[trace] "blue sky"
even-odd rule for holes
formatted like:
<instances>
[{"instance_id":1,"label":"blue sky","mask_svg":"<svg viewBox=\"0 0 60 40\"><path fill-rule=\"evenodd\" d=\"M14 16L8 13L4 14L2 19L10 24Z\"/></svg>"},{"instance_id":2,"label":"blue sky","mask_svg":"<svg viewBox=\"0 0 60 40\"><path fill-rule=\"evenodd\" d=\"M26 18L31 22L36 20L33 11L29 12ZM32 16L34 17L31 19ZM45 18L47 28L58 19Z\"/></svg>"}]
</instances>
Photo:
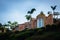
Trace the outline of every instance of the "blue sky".
<instances>
[{"instance_id":1,"label":"blue sky","mask_svg":"<svg viewBox=\"0 0 60 40\"><path fill-rule=\"evenodd\" d=\"M36 17L41 11L45 12L43 13L47 15L48 10L49 11L51 11L53 10L49 7L52 5L57 5L56 11L60 12L60 0L0 0L0 23L4 23L3 24L8 22L6 21L12 21L12 22L16 21L20 24L26 22L27 21L25 17L25 16L27 13L27 11L31 10L33 8L37 9L36 10L32 15L32 17L36 18Z\"/></svg>"}]
</instances>

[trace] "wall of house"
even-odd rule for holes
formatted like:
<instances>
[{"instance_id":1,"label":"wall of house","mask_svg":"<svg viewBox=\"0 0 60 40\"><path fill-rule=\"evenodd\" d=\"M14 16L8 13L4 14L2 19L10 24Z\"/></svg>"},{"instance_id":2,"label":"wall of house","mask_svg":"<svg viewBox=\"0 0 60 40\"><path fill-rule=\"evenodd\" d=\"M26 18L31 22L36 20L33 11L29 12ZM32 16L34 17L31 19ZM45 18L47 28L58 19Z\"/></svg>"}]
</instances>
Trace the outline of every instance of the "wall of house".
<instances>
[{"instance_id":1,"label":"wall of house","mask_svg":"<svg viewBox=\"0 0 60 40\"><path fill-rule=\"evenodd\" d=\"M22 25L19 25L18 29L19 27L19 31L26 29L25 28L25 24L20 24Z\"/></svg>"},{"instance_id":2,"label":"wall of house","mask_svg":"<svg viewBox=\"0 0 60 40\"><path fill-rule=\"evenodd\" d=\"M30 21L31 25L30 27L33 29L36 28L36 19L34 19Z\"/></svg>"},{"instance_id":3,"label":"wall of house","mask_svg":"<svg viewBox=\"0 0 60 40\"><path fill-rule=\"evenodd\" d=\"M43 14L39 14L37 17L37 25L39 25L39 26L42 25L42 28L43 26L44 24L44 27L45 26L49 24L50 25L54 24L53 23L53 15L51 14L50 13L48 17L47 17ZM44 23L43 23L43 25L40 23L42 22L40 21L38 23L39 18L40 19L42 18Z\"/></svg>"},{"instance_id":4,"label":"wall of house","mask_svg":"<svg viewBox=\"0 0 60 40\"><path fill-rule=\"evenodd\" d=\"M47 24L52 25L53 23L53 15L51 14L46 18L46 22L45 25L49 25Z\"/></svg>"},{"instance_id":5,"label":"wall of house","mask_svg":"<svg viewBox=\"0 0 60 40\"><path fill-rule=\"evenodd\" d=\"M37 24L38 24L40 25L41 23L38 23L41 22L39 19L41 19L42 17L43 21L42 22L43 22L42 26L44 27L49 24L51 24L49 25L53 24L53 15L51 14L50 13L48 17L47 17L43 14L39 14L36 19L33 19L29 22L23 23L25 24L20 24L18 28L19 28L19 31L26 29L24 28L32 29L37 28ZM37 22L38 20L40 21L38 22ZM39 28L40 28L40 27L39 26Z\"/></svg>"}]
</instances>

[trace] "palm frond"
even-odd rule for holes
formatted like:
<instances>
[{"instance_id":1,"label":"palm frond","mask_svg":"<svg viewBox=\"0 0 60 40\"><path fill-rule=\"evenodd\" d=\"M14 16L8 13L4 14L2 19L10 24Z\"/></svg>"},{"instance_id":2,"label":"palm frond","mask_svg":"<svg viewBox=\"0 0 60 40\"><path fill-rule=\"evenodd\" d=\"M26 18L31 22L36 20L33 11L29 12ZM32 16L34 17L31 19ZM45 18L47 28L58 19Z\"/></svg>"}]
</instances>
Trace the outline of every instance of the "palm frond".
<instances>
[{"instance_id":1,"label":"palm frond","mask_svg":"<svg viewBox=\"0 0 60 40\"><path fill-rule=\"evenodd\" d=\"M57 6L56 4L55 6L51 6L52 10L55 10Z\"/></svg>"},{"instance_id":2,"label":"palm frond","mask_svg":"<svg viewBox=\"0 0 60 40\"><path fill-rule=\"evenodd\" d=\"M31 10L31 14L35 11L37 10L34 8L32 9Z\"/></svg>"},{"instance_id":3,"label":"palm frond","mask_svg":"<svg viewBox=\"0 0 60 40\"><path fill-rule=\"evenodd\" d=\"M57 6L55 5L53 9L55 10Z\"/></svg>"},{"instance_id":4,"label":"palm frond","mask_svg":"<svg viewBox=\"0 0 60 40\"><path fill-rule=\"evenodd\" d=\"M26 13L30 14L32 12L29 11Z\"/></svg>"},{"instance_id":5,"label":"palm frond","mask_svg":"<svg viewBox=\"0 0 60 40\"><path fill-rule=\"evenodd\" d=\"M53 5L52 7L51 5L52 11L54 9Z\"/></svg>"},{"instance_id":6,"label":"palm frond","mask_svg":"<svg viewBox=\"0 0 60 40\"><path fill-rule=\"evenodd\" d=\"M30 20L31 16L32 15L27 15L25 16L27 20Z\"/></svg>"}]
</instances>

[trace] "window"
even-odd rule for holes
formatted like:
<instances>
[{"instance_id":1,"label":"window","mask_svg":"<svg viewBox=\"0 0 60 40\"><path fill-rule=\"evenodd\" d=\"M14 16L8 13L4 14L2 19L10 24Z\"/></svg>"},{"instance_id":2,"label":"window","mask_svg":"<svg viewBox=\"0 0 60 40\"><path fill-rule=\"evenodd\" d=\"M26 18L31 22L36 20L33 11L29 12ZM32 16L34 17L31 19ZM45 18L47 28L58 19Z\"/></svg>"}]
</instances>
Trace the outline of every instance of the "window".
<instances>
[{"instance_id":1,"label":"window","mask_svg":"<svg viewBox=\"0 0 60 40\"><path fill-rule=\"evenodd\" d=\"M44 26L44 22L43 18L39 18L41 19L37 19L37 27L39 28Z\"/></svg>"}]
</instances>

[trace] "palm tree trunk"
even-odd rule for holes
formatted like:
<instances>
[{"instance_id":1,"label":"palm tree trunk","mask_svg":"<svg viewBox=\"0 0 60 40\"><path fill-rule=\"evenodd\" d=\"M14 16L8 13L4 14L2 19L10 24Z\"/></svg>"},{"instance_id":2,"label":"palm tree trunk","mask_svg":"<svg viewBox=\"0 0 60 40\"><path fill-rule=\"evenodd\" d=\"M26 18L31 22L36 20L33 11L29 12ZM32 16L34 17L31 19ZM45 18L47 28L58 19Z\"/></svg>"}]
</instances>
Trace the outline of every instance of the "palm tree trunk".
<instances>
[{"instance_id":1,"label":"palm tree trunk","mask_svg":"<svg viewBox=\"0 0 60 40\"><path fill-rule=\"evenodd\" d=\"M54 9L53 11L53 17L55 20Z\"/></svg>"}]
</instances>

